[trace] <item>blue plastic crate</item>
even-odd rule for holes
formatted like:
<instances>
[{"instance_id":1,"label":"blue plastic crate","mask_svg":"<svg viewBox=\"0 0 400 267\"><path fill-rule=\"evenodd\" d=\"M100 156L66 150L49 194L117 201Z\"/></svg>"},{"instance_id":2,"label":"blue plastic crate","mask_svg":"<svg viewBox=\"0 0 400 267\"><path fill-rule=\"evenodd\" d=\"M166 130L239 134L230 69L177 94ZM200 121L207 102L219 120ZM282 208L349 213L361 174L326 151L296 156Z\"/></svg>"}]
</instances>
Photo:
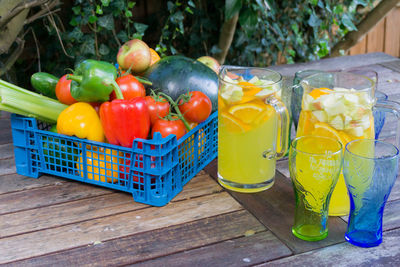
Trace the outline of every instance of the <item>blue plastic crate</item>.
<instances>
[{"instance_id":1,"label":"blue plastic crate","mask_svg":"<svg viewBox=\"0 0 400 267\"><path fill-rule=\"evenodd\" d=\"M138 139L133 140L132 149L124 147L86 140L59 134L48 131L49 126L34 119L12 114L11 123L17 174L37 178L43 174L49 174L100 186L132 193L134 201L155 206L164 206L182 190L183 186L211 161L217 156L217 112L214 112L207 120L196 127L179 140L173 135L163 138L157 132L152 140Z\"/></svg>"}]
</instances>

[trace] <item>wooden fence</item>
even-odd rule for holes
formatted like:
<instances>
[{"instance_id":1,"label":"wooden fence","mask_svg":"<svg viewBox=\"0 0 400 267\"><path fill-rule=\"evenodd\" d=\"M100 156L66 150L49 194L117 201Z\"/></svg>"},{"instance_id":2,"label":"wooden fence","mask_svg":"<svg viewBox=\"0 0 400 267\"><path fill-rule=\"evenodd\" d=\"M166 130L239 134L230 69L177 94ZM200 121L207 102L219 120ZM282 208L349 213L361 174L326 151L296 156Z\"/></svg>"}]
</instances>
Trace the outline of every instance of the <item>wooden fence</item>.
<instances>
[{"instance_id":1,"label":"wooden fence","mask_svg":"<svg viewBox=\"0 0 400 267\"><path fill-rule=\"evenodd\" d=\"M397 6L390 11L387 16L383 19L361 40L354 46L350 49L349 54L351 55L368 53L373 52L384 52L388 54L393 56L400 57L400 6Z\"/></svg>"}]
</instances>

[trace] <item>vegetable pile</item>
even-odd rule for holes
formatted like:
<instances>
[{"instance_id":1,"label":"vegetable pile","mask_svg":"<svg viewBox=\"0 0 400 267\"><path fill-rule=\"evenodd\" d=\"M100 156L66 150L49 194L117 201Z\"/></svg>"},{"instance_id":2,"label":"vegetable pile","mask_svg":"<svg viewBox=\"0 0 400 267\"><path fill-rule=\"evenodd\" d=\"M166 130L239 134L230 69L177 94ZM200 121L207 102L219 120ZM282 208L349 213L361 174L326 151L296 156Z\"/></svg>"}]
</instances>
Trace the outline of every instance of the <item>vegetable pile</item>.
<instances>
[{"instance_id":1,"label":"vegetable pile","mask_svg":"<svg viewBox=\"0 0 400 267\"><path fill-rule=\"evenodd\" d=\"M0 110L6 111L30 117L52 124L56 124L55 129L61 134L127 147L131 147L135 138L151 139L156 131L163 137L174 134L178 140L199 123L205 121L216 108L217 94L217 76L215 72L202 62L179 56L173 56L160 59L157 53L141 40L135 39L124 44L120 49L117 56L118 65L107 62L87 59L77 64L72 72L58 78L48 73L41 72L33 74L31 78L31 84L37 93L30 91L0 80Z\"/></svg>"}]
</instances>

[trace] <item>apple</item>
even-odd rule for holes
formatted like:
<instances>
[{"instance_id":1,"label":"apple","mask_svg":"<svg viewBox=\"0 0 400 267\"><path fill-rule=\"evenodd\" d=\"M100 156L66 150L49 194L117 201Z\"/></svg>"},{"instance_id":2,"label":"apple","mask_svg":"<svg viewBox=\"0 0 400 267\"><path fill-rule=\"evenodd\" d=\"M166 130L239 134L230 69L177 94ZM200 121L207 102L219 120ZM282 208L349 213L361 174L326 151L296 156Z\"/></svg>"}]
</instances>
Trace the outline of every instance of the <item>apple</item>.
<instances>
[{"instance_id":1,"label":"apple","mask_svg":"<svg viewBox=\"0 0 400 267\"><path fill-rule=\"evenodd\" d=\"M138 39L134 39L127 42L121 46L118 52L117 57L117 61L120 67L125 70L131 68L131 72L138 73L145 71L149 66L151 62L151 54L150 49L146 43Z\"/></svg>"},{"instance_id":2,"label":"apple","mask_svg":"<svg viewBox=\"0 0 400 267\"><path fill-rule=\"evenodd\" d=\"M213 70L218 74L219 73L220 65L218 61L214 58L209 56L203 56L196 59L201 62Z\"/></svg>"}]
</instances>

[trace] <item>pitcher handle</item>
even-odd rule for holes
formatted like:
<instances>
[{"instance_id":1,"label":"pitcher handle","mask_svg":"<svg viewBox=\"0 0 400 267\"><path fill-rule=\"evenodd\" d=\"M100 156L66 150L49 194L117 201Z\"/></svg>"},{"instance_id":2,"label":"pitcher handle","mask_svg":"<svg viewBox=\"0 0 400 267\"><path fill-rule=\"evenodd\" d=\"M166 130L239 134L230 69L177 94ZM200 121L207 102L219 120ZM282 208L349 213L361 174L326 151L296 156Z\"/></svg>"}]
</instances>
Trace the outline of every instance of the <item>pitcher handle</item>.
<instances>
[{"instance_id":1,"label":"pitcher handle","mask_svg":"<svg viewBox=\"0 0 400 267\"><path fill-rule=\"evenodd\" d=\"M266 103L270 105L274 108L276 112L279 117L280 125L276 125L281 128L280 145L281 151L277 151L273 158L280 159L286 154L288 146L289 130L289 114L287 109L283 102L278 99L274 96L272 96L266 99Z\"/></svg>"},{"instance_id":2,"label":"pitcher handle","mask_svg":"<svg viewBox=\"0 0 400 267\"><path fill-rule=\"evenodd\" d=\"M396 116L397 120L396 139L396 145L399 149L400 145L400 103L395 101L389 100L379 100L375 105L373 108L374 109L378 109L384 111L382 112L387 112L391 113Z\"/></svg>"}]
</instances>

